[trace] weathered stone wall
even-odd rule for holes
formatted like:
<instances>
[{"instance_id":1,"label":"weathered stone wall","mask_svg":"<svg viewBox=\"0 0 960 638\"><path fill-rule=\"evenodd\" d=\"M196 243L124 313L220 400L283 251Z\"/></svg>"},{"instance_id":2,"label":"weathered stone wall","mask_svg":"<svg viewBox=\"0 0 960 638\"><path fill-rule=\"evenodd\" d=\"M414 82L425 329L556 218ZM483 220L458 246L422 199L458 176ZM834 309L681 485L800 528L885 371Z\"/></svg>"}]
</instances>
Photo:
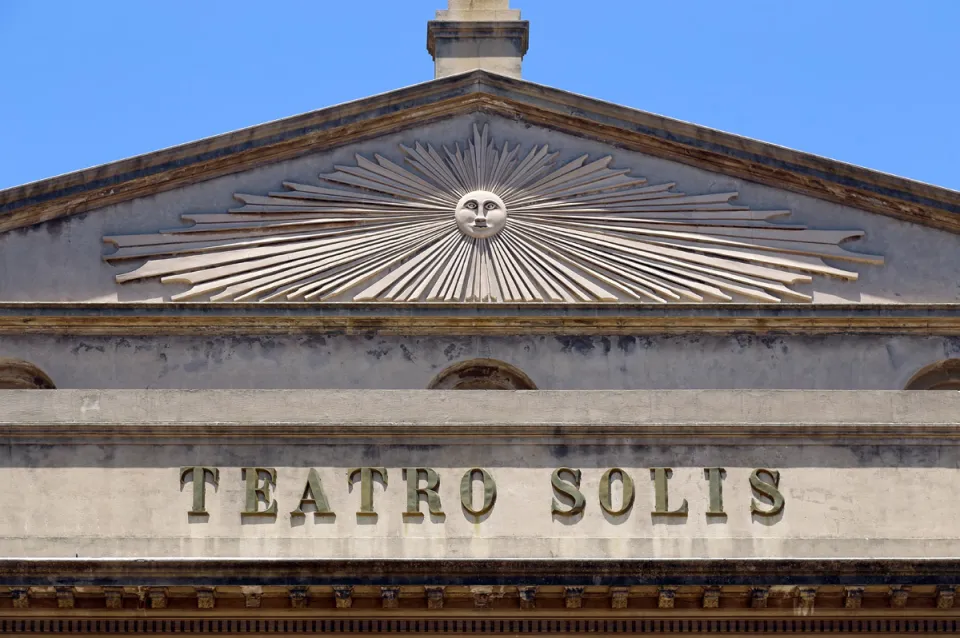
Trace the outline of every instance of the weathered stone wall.
<instances>
[{"instance_id":1,"label":"weathered stone wall","mask_svg":"<svg viewBox=\"0 0 960 638\"><path fill-rule=\"evenodd\" d=\"M956 435L949 435L960 403L957 393L623 392L618 393L286 392L54 392L19 391L0 395L8 408L0 421L7 443L0 451L0 485L0 510L17 514L0 518L0 557L486 558L832 558L955 557L959 549L955 487L960 464ZM402 516L410 507L402 468L430 467L438 473L441 515L431 513L421 497L422 518ZM470 468L485 468L496 482L497 497L490 512L476 517L461 506L461 479ZM262 511L276 501L276 516L241 516L250 502L241 467L276 469L276 481L254 509ZM551 474L560 467L582 471L583 512L566 517L571 503L551 487ZM316 469L333 517L290 516L300 503L312 467ZM636 495L632 508L623 506L623 481L613 480L611 514L599 506L602 473L616 466L631 478ZM361 484L347 479L352 468L385 467L387 480L372 483L372 516L359 516ZM677 510L686 498L687 516L658 516L651 467L670 468L667 510ZM216 467L217 478L207 477L205 515L187 513L195 506L192 480L183 467ZM760 467L779 473L780 510L751 483L751 474ZM712 497L704 468L724 468L721 516L707 516ZM472 508L481 509L480 481L473 482Z\"/></svg>"},{"instance_id":2,"label":"weathered stone wall","mask_svg":"<svg viewBox=\"0 0 960 638\"><path fill-rule=\"evenodd\" d=\"M96 337L34 335L0 336L0 356L29 360L51 376L58 388L180 388L425 389L436 374L459 362L475 358L493 358L514 365L529 376L539 389L683 389L714 388L824 389L902 389L919 370L938 361L960 356L960 338L863 335L787 336L728 335L623 336L408 337L372 335L359 336L337 335L320 336Z\"/></svg>"}]
</instances>

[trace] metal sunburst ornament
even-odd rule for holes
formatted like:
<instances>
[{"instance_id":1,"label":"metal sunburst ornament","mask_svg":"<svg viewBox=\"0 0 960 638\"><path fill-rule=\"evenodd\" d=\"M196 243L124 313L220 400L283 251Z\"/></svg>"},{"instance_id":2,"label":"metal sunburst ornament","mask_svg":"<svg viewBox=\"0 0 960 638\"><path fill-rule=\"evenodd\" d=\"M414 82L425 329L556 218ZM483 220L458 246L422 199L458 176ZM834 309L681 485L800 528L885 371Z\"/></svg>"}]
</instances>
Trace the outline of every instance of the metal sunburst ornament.
<instances>
[{"instance_id":1,"label":"metal sunburst ornament","mask_svg":"<svg viewBox=\"0 0 960 638\"><path fill-rule=\"evenodd\" d=\"M495 147L484 125L482 132L475 126L471 142L438 152L432 145L401 146L409 170L377 154L374 162L357 154L355 166L337 166L333 173L320 176L322 186L283 183L288 190L263 196L236 194L244 205L224 213L183 215L192 226L153 234L105 237L118 251L104 257L109 262L146 258L144 265L115 279L120 282L159 277L161 282L192 285L172 300L207 298L214 301L514 302L674 302L730 301L737 297L764 302L812 300L789 286L812 281L811 275L826 275L855 280L857 273L826 265L822 258L880 265L883 258L845 251L838 244L863 235L862 231L810 230L798 225L771 224L769 219L790 214L787 210L757 211L729 203L737 192L688 196L673 191L674 183L651 185L623 170L610 169L611 156L591 161L585 155L560 166L545 144L520 154L520 145Z\"/></svg>"}]
</instances>

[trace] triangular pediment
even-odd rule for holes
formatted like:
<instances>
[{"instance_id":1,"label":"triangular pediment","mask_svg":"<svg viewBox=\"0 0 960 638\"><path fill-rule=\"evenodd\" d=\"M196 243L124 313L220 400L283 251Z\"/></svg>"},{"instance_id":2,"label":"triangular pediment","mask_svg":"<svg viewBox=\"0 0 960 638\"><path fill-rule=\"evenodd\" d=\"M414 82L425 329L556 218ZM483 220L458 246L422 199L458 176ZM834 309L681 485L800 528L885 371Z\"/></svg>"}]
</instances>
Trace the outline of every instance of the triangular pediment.
<instances>
[{"instance_id":1,"label":"triangular pediment","mask_svg":"<svg viewBox=\"0 0 960 638\"><path fill-rule=\"evenodd\" d=\"M30 231L0 233L8 274L0 284L0 302L241 302L255 304L532 305L930 303L957 302L957 290L930 275L958 245L959 194L523 82L476 71L0 193L3 228L30 227ZM23 268L24 259L42 255L43 267Z\"/></svg>"}]
</instances>

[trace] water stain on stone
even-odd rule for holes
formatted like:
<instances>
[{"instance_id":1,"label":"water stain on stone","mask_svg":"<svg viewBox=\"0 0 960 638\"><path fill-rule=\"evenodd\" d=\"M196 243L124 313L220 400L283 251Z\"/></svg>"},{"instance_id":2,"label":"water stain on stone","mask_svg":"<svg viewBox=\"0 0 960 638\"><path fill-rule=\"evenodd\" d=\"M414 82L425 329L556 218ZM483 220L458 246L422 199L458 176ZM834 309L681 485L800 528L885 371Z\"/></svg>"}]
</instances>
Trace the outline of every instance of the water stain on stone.
<instances>
[{"instance_id":1,"label":"water stain on stone","mask_svg":"<svg viewBox=\"0 0 960 638\"><path fill-rule=\"evenodd\" d=\"M561 344L563 352L575 351L580 354L586 356L595 348L592 338L584 336L559 336L555 339Z\"/></svg>"},{"instance_id":2,"label":"water stain on stone","mask_svg":"<svg viewBox=\"0 0 960 638\"><path fill-rule=\"evenodd\" d=\"M81 342L81 343L71 349L72 354L77 355L82 351L87 352L95 351L101 353L105 353L105 347L102 345L95 345L89 344L85 342Z\"/></svg>"},{"instance_id":3,"label":"water stain on stone","mask_svg":"<svg viewBox=\"0 0 960 638\"><path fill-rule=\"evenodd\" d=\"M391 350L388 346L382 345L375 349L365 351L367 355L374 357L379 360L383 357L389 354Z\"/></svg>"}]
</instances>

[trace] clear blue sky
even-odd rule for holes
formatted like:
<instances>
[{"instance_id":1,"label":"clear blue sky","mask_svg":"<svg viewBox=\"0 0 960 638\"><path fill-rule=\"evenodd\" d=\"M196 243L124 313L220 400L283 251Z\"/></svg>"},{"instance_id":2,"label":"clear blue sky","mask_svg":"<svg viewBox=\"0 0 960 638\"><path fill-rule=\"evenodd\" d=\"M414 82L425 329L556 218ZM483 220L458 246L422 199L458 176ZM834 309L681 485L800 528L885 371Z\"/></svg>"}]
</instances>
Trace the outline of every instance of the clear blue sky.
<instances>
[{"instance_id":1,"label":"clear blue sky","mask_svg":"<svg viewBox=\"0 0 960 638\"><path fill-rule=\"evenodd\" d=\"M960 0L510 0L531 22L531 47L524 64L524 78L539 83L931 183L960 190ZM432 62L425 48L426 22L445 0L0 0L0 189L432 79Z\"/></svg>"}]
</instances>

